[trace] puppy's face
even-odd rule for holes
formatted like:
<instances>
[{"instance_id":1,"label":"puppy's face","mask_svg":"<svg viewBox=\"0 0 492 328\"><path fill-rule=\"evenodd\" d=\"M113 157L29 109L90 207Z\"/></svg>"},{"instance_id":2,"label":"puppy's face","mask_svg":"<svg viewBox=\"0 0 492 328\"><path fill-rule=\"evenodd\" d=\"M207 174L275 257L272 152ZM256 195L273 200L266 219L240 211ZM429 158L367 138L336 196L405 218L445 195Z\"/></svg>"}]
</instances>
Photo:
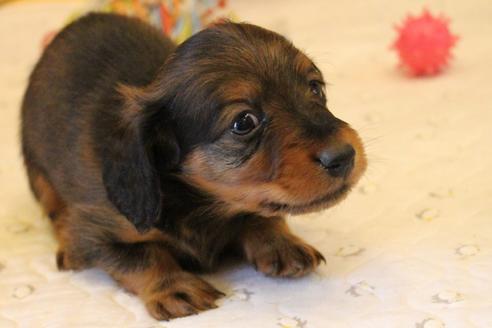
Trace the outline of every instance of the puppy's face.
<instances>
[{"instance_id":1,"label":"puppy's face","mask_svg":"<svg viewBox=\"0 0 492 328\"><path fill-rule=\"evenodd\" d=\"M173 117L183 156L180 166L180 178L212 195L230 211L253 211L264 215L297 214L325 208L340 200L359 179L367 166L362 144L356 132L327 109L323 76L311 60L278 34L248 24L223 24L200 33L178 48L168 64L167 81L173 81L172 100Z\"/></svg>"}]
</instances>

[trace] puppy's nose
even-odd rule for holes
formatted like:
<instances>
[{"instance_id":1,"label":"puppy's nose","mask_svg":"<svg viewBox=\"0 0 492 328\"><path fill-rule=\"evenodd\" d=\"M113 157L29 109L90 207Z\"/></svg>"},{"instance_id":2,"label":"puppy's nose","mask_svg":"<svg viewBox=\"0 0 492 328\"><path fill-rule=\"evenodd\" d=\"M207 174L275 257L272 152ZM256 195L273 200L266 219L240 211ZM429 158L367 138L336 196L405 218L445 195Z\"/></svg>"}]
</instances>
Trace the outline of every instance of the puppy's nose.
<instances>
[{"instance_id":1,"label":"puppy's nose","mask_svg":"<svg viewBox=\"0 0 492 328\"><path fill-rule=\"evenodd\" d=\"M318 160L322 167L326 169L331 176L336 177L340 177L347 176L353 168L354 164L355 150L351 145L344 145L344 146L335 148L331 148L323 150L319 154Z\"/></svg>"}]
</instances>

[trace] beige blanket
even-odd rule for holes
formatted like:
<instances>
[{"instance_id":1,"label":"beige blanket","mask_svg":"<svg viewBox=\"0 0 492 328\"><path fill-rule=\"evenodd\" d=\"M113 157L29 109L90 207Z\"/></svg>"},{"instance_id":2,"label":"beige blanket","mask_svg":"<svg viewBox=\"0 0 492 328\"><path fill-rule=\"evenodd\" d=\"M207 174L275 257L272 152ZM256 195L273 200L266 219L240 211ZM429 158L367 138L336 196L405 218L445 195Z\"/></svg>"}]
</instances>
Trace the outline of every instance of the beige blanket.
<instances>
[{"instance_id":1,"label":"beige blanket","mask_svg":"<svg viewBox=\"0 0 492 328\"><path fill-rule=\"evenodd\" d=\"M139 300L121 290L103 273L95 270L78 273L58 273L55 268L56 245L48 224L28 191L18 146L19 105L28 75L40 52L40 42L46 32L60 26L74 10L81 7L80 2L17 2L0 8L0 327L321 327L392 327L492 327L492 155L492 1L426 1L431 11L444 12L452 19L451 29L460 37L451 66L444 74L434 78L409 79L396 69L396 56L388 49L395 35L392 25L401 21L407 11L420 12L422 3L418 1L292 1L239 0L232 2L233 10L243 19L284 33L315 59L331 84L328 88L329 106L334 113L351 123L365 137L370 163L366 177L343 204L326 212L290 219L293 229L324 253L328 263L311 276L297 280L276 280L264 277L246 266L206 277L227 293L219 308L202 314L160 324L148 316Z\"/></svg>"}]
</instances>

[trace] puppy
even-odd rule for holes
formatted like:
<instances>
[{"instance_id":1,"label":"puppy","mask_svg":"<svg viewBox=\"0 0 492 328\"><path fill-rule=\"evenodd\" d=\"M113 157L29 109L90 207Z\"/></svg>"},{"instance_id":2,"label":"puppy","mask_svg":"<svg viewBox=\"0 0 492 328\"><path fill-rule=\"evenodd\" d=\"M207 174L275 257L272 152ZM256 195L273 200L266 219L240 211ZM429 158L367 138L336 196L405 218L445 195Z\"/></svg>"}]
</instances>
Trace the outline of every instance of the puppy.
<instances>
[{"instance_id":1,"label":"puppy","mask_svg":"<svg viewBox=\"0 0 492 328\"><path fill-rule=\"evenodd\" d=\"M322 210L341 200L362 175L366 162L362 144L356 132L327 109L322 73L310 59L280 35L250 24L222 23L202 31L177 47L169 39L139 20L108 14L90 14L67 26L49 45L32 73L22 106L22 148L31 188L52 222L60 246L56 257L59 270L81 270L94 267L103 269L122 286L140 297L153 317L164 320L185 316L216 307L215 301L224 295L192 272L213 270L227 254L240 255L259 271L272 277L300 277L312 271L325 259L318 251L290 232L282 216Z\"/></svg>"}]
</instances>

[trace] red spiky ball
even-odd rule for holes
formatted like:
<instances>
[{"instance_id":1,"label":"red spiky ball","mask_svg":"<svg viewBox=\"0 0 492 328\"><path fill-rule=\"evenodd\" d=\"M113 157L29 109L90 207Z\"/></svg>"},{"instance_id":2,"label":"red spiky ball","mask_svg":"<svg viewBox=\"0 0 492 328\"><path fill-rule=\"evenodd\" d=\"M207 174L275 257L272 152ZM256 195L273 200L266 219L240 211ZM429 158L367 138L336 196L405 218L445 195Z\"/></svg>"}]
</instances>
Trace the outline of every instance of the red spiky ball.
<instances>
[{"instance_id":1,"label":"red spiky ball","mask_svg":"<svg viewBox=\"0 0 492 328\"><path fill-rule=\"evenodd\" d=\"M448 26L449 20L443 16L435 17L425 9L420 16L414 17L409 14L402 26L397 26L398 36L393 46L397 51L400 59L400 63L411 75L416 76L434 75L439 73L447 66L449 61L452 57L451 50L459 38L451 33Z\"/></svg>"}]
</instances>

